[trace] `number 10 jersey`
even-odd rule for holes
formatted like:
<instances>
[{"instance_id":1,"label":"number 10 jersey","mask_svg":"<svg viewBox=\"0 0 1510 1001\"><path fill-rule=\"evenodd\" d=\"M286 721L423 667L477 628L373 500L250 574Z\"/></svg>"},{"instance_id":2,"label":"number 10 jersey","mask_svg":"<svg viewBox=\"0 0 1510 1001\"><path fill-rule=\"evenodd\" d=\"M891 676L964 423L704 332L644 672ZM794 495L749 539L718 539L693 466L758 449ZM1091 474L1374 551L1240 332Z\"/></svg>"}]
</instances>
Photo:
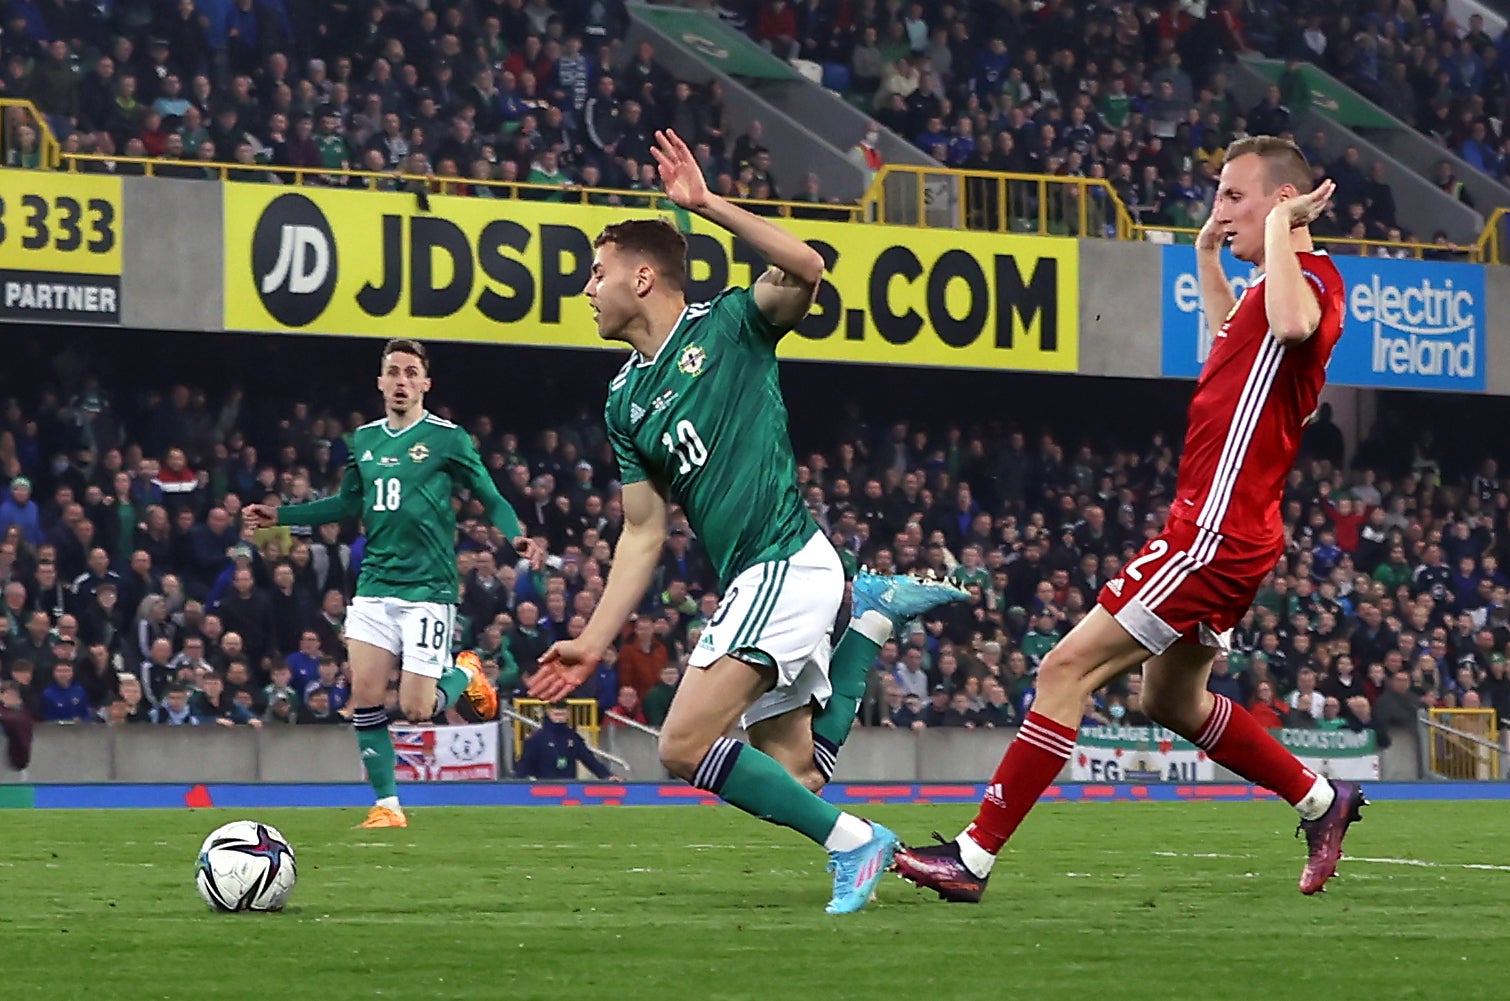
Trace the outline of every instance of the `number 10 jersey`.
<instances>
[{"instance_id":1,"label":"number 10 jersey","mask_svg":"<svg viewBox=\"0 0 1510 1001\"><path fill-rule=\"evenodd\" d=\"M801 550L818 528L798 493L795 462L787 430L788 416L780 388L775 348L782 332L757 309L751 289L727 289L706 303L689 304L655 357L647 360L634 353L610 384L604 416L624 484L648 481L683 507L692 529L708 552L723 587L743 570L762 562L786 559Z\"/></svg>"}]
</instances>

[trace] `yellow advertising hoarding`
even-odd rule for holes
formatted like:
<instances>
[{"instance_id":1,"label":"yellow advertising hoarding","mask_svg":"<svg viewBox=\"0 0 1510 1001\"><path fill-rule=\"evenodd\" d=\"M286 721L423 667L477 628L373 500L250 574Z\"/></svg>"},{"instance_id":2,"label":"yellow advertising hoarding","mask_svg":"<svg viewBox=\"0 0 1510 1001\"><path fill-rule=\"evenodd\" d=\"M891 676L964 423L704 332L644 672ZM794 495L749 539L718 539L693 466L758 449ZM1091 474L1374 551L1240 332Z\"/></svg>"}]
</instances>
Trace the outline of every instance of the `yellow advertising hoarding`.
<instances>
[{"instance_id":1,"label":"yellow advertising hoarding","mask_svg":"<svg viewBox=\"0 0 1510 1001\"><path fill-rule=\"evenodd\" d=\"M324 333L563 347L603 347L582 290L587 280L595 235L612 221L656 215L648 210L528 201L435 196L424 209L414 194L227 183L225 190L225 325L228 330ZM1074 372L1078 363L1078 249L1075 240L781 219L776 221L822 252L829 270L814 309L779 350L785 358L946 367ZM752 283L766 267L753 248L696 218L689 235L689 300L705 299L727 286Z\"/></svg>"},{"instance_id":2,"label":"yellow advertising hoarding","mask_svg":"<svg viewBox=\"0 0 1510 1001\"><path fill-rule=\"evenodd\" d=\"M0 168L0 319L111 324L120 323L120 281L122 262L122 181L117 177Z\"/></svg>"}]
</instances>

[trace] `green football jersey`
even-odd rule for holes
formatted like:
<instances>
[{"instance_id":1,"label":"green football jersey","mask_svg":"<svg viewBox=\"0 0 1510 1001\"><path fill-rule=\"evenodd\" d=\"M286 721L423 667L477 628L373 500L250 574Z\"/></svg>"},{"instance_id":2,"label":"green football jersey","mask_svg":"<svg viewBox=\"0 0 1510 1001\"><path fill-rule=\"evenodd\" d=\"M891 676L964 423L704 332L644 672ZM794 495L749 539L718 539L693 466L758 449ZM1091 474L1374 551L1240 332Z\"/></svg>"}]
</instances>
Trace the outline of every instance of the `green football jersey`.
<instances>
[{"instance_id":1,"label":"green football jersey","mask_svg":"<svg viewBox=\"0 0 1510 1001\"><path fill-rule=\"evenodd\" d=\"M723 586L751 565L790 557L803 547L818 529L797 490L796 465L787 430L788 417L779 383L775 346L782 332L759 312L750 289L727 289L707 303L689 304L657 355L647 361L635 353L611 382L604 414L624 484L648 480L679 503L713 563Z\"/></svg>"},{"instance_id":2,"label":"green football jersey","mask_svg":"<svg viewBox=\"0 0 1510 1001\"><path fill-rule=\"evenodd\" d=\"M482 502L492 523L510 540L521 534L517 516L495 486L467 432L451 422L429 414L403 431L391 431L385 418L359 427L346 438L350 451L338 494L329 498L278 508L278 524L316 525L360 515L367 538L356 595L450 604L458 600L456 557L457 518L451 500L458 487L468 490Z\"/></svg>"}]
</instances>

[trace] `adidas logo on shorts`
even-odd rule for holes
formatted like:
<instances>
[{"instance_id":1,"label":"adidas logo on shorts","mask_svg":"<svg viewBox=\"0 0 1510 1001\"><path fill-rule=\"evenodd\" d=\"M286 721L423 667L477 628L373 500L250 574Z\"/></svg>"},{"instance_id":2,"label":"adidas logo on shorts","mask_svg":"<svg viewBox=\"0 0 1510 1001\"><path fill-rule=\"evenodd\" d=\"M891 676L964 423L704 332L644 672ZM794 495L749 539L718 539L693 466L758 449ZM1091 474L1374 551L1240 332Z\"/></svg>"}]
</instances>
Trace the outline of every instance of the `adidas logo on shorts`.
<instances>
[{"instance_id":1,"label":"adidas logo on shorts","mask_svg":"<svg viewBox=\"0 0 1510 1001\"><path fill-rule=\"evenodd\" d=\"M1107 587L1114 595L1120 597L1124 584L1123 578L1115 578L1108 582Z\"/></svg>"}]
</instances>

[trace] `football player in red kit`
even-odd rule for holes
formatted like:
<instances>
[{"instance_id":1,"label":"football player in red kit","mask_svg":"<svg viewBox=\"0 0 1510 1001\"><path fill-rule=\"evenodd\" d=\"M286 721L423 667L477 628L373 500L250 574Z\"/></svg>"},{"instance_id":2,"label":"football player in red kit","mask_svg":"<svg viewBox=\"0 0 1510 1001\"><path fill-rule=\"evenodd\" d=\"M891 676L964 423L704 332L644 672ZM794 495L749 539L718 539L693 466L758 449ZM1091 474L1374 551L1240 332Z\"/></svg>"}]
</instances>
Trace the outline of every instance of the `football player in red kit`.
<instances>
[{"instance_id":1,"label":"football player in red kit","mask_svg":"<svg viewBox=\"0 0 1510 1001\"><path fill-rule=\"evenodd\" d=\"M1329 781L1310 771L1239 706L1206 690L1213 658L1286 548L1281 517L1282 486L1325 381L1326 366L1343 327L1345 286L1329 256L1314 249L1308 227L1324 209L1335 188L1329 179L1314 188L1306 159L1293 142L1263 135L1236 140L1228 149L1211 214L1197 238L1198 278L1212 345L1190 404L1176 495L1166 527L1099 592L1098 605L1042 660L1031 710L992 778L974 821L955 841L898 851L895 868L902 876L953 901L978 902L997 854L1072 754L1085 697L1143 663L1142 707L1152 719L1196 744L1220 765L1279 794L1298 810L1309 852L1299 889L1315 894L1335 872L1343 837L1366 801L1356 783ZM1233 255L1263 272L1238 300L1221 266L1220 249L1229 242Z\"/></svg>"}]
</instances>

